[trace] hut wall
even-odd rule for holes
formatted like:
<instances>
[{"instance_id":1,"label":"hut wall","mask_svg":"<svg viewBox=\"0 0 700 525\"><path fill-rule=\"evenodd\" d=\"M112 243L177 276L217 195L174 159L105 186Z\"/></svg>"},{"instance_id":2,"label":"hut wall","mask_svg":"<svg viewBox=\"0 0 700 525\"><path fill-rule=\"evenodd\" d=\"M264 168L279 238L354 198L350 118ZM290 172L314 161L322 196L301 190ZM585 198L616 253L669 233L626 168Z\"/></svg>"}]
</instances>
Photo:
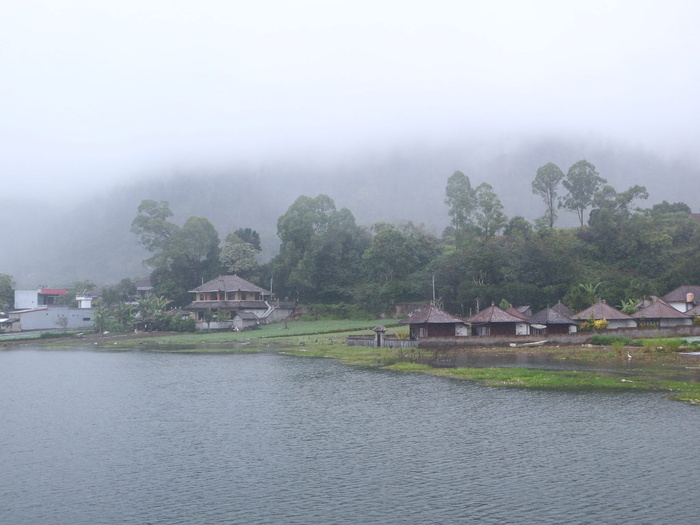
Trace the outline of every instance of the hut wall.
<instances>
[{"instance_id":1,"label":"hut wall","mask_svg":"<svg viewBox=\"0 0 700 525\"><path fill-rule=\"evenodd\" d=\"M447 324L426 324L427 329L428 337L454 337L456 333L455 325L451 323Z\"/></svg>"}]
</instances>

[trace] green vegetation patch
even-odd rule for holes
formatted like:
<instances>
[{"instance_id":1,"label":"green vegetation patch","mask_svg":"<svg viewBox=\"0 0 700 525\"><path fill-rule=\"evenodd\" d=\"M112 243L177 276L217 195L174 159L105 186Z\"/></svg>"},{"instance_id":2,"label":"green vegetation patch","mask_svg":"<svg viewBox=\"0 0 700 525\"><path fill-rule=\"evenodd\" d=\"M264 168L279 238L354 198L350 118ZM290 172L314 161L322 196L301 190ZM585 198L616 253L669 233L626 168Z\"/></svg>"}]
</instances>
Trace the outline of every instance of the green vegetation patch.
<instances>
[{"instance_id":1,"label":"green vegetation patch","mask_svg":"<svg viewBox=\"0 0 700 525\"><path fill-rule=\"evenodd\" d=\"M385 368L401 371L421 372L439 376L476 381L490 386L558 390L597 390L618 391L627 390L669 392L672 399L700 405L700 383L660 380L648 377L620 378L618 375L579 371L555 371L518 368L466 368L446 369L408 363L398 363Z\"/></svg>"}]
</instances>

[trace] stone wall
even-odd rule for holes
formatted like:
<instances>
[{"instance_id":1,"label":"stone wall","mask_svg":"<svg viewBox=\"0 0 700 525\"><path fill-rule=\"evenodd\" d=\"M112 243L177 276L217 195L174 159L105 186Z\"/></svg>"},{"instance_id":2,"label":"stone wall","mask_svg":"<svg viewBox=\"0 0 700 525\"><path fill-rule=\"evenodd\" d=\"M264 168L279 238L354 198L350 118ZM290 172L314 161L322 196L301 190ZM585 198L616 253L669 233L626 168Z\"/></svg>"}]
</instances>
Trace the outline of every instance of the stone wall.
<instances>
[{"instance_id":1,"label":"stone wall","mask_svg":"<svg viewBox=\"0 0 700 525\"><path fill-rule=\"evenodd\" d=\"M517 344L547 341L547 345L559 345L564 346L586 344L593 335L618 336L634 339L641 338L668 337L685 337L700 336L700 326L695 325L691 326L681 326L670 328L624 328L603 330L595 332L579 332L571 334L534 335L522 336L475 336L455 338L430 338L420 339L419 348L476 347L506 347L513 343Z\"/></svg>"}]
</instances>

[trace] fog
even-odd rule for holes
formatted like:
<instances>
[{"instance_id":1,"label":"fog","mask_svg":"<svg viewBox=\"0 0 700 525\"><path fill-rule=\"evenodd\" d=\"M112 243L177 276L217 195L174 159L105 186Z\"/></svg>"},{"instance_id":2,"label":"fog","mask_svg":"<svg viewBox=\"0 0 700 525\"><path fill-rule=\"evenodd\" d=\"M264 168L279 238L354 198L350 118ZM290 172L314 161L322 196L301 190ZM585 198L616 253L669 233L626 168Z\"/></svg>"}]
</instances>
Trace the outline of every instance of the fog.
<instances>
[{"instance_id":1,"label":"fog","mask_svg":"<svg viewBox=\"0 0 700 525\"><path fill-rule=\"evenodd\" d=\"M103 2L72 0L7 2L0 17L0 172L3 180L2 197L73 201L127 182L176 170L217 170L231 163L259 166L271 162L347 162L348 157L379 154L417 144L433 147L476 139L496 144L522 136L573 136L650 150L666 158L693 158L700 135L698 84L700 73L696 24L700 7L695 1L487 2L434 1L429 3L282 1L243 2L166 0Z\"/></svg>"}]
</instances>

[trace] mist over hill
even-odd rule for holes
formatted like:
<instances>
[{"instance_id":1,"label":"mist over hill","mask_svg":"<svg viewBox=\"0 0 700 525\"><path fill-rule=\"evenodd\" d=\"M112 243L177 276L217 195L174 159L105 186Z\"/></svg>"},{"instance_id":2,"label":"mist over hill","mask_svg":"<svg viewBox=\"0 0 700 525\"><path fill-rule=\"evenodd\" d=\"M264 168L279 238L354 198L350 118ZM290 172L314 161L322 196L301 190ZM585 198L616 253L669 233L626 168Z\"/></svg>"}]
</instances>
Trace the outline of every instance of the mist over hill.
<instances>
[{"instance_id":1,"label":"mist over hill","mask_svg":"<svg viewBox=\"0 0 700 525\"><path fill-rule=\"evenodd\" d=\"M620 192L633 184L645 185L651 195L644 208L665 200L672 202L683 201L697 212L700 192L700 169L695 161L683 159L665 159L646 150L627 145L579 139L541 138L457 143L442 145L409 144L391 149L359 152L340 159L276 161L255 166L234 164L226 168L183 169L169 173L149 174L88 198L58 202L41 193L23 200L0 200L0 219L5 227L0 255L0 273L12 274L19 287L67 286L78 280L89 279L100 285L149 274L142 261L147 255L129 229L141 200L168 201L179 225L192 215L206 216L215 226L221 238L238 227L257 229L263 243L262 261L274 256L278 247L277 220L299 195L329 194L338 208L346 207L354 214L358 224L368 226L378 221L422 223L438 237L449 222L444 197L446 179L457 169L468 175L473 185L488 181L501 199L508 216L520 215L531 221L543 214L543 204L530 190L537 168L552 161L565 171L581 158L593 163L601 175ZM557 227L576 226L576 216L561 209Z\"/></svg>"}]
</instances>

